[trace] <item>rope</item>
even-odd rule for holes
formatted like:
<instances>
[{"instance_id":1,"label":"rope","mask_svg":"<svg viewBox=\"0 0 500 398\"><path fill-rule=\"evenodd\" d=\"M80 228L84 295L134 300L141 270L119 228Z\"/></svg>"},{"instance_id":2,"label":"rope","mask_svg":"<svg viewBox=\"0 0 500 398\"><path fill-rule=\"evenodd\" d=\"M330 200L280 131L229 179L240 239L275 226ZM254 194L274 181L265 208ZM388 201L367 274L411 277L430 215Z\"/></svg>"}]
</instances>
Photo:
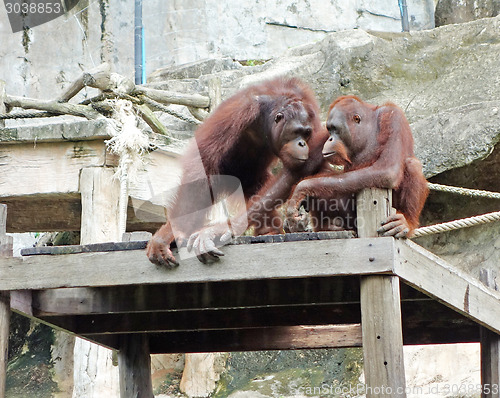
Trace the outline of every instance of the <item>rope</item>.
<instances>
[{"instance_id":1,"label":"rope","mask_svg":"<svg viewBox=\"0 0 500 398\"><path fill-rule=\"evenodd\" d=\"M500 193L474 189L461 188L432 183L428 183L429 188L432 190L444 192L464 195L472 197L483 197L496 199L500 199Z\"/></svg>"},{"instance_id":2,"label":"rope","mask_svg":"<svg viewBox=\"0 0 500 398\"><path fill-rule=\"evenodd\" d=\"M164 105L156 101L155 101L144 95L139 95L140 99L145 103L155 108L179 119L185 122L198 125L202 123L201 122L191 117L187 116L175 111L170 109Z\"/></svg>"},{"instance_id":3,"label":"rope","mask_svg":"<svg viewBox=\"0 0 500 398\"><path fill-rule=\"evenodd\" d=\"M416 229L413 234L411 238L415 238L448 231L475 226L487 223L496 221L500 221L500 211L489 213L483 215L471 217L444 223L423 227Z\"/></svg>"},{"instance_id":4,"label":"rope","mask_svg":"<svg viewBox=\"0 0 500 398\"><path fill-rule=\"evenodd\" d=\"M0 114L0 120L14 119L35 118L51 117L60 116L60 114L42 111L32 111L30 112L17 112L5 114Z\"/></svg>"}]
</instances>

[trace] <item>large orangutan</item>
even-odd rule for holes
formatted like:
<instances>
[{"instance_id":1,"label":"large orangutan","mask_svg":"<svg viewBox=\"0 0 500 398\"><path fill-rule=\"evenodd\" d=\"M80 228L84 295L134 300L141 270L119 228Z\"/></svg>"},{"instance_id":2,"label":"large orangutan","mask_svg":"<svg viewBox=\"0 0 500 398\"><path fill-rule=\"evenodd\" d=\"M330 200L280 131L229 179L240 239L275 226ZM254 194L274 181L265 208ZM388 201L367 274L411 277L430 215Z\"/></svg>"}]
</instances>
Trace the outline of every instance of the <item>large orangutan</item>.
<instances>
[{"instance_id":1,"label":"large orangutan","mask_svg":"<svg viewBox=\"0 0 500 398\"><path fill-rule=\"evenodd\" d=\"M327 164L329 156L334 156L333 163L341 163L344 167L344 172L340 173L324 172L305 179L297 185L290 199L287 214L293 227L298 208L303 201L310 207L314 230L331 229L355 229L355 194L363 189L372 187L393 189L393 205L398 213L385 220L379 230L382 236L408 237L419 224L419 217L428 193L427 183L423 175L420 161L414 156L413 139L408 122L402 110L394 104L388 103L382 106L371 105L354 96L343 96L334 101L330 107L326 125L331 136L324 145L323 155Z\"/></svg>"},{"instance_id":2,"label":"large orangutan","mask_svg":"<svg viewBox=\"0 0 500 398\"><path fill-rule=\"evenodd\" d=\"M235 230L246 229L248 217L256 226L257 233L274 232L261 216L273 214L275 207L283 202L290 194L291 189L301 177L312 173L314 166L306 159L321 157L321 149L327 137L319 119L319 108L312 92L304 83L295 78L278 78L243 90L223 102L204 122L196 131L195 136L181 162L183 171L178 193L168 209L169 221L155 233L147 247L147 256L154 263L171 267L178 263L170 248L171 242L183 243L191 236L188 246L203 262L216 259L224 254L216 247L216 243L225 244L230 240ZM227 222L206 226L207 216L213 203L222 197L226 197L237 191L240 183L246 206L239 217L234 218L229 226ZM270 175L269 166L277 157L283 161L283 170L276 176Z\"/></svg>"}]
</instances>

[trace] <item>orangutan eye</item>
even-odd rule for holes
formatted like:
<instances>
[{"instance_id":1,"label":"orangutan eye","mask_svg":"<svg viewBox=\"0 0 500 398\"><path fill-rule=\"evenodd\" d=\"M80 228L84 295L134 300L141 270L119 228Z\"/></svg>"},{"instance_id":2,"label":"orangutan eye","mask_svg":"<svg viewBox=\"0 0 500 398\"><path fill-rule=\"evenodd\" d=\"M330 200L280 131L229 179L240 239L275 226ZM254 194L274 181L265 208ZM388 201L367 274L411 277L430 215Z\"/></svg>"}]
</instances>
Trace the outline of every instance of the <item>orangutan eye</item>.
<instances>
[{"instance_id":1,"label":"orangutan eye","mask_svg":"<svg viewBox=\"0 0 500 398\"><path fill-rule=\"evenodd\" d=\"M356 113L353 117L354 122L359 124L361 120L361 117L357 114Z\"/></svg>"},{"instance_id":2,"label":"orangutan eye","mask_svg":"<svg viewBox=\"0 0 500 398\"><path fill-rule=\"evenodd\" d=\"M276 114L275 119L275 123L277 123L283 119L284 117L283 113L280 112Z\"/></svg>"}]
</instances>

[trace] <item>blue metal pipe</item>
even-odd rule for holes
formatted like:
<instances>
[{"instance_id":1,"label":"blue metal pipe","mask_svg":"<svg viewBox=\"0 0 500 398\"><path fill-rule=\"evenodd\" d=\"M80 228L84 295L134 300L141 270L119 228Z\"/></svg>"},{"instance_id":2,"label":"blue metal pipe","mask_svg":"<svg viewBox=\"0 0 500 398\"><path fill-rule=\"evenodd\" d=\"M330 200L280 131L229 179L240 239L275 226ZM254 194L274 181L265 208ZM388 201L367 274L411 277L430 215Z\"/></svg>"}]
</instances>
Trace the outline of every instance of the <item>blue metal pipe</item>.
<instances>
[{"instance_id":1,"label":"blue metal pipe","mask_svg":"<svg viewBox=\"0 0 500 398\"><path fill-rule=\"evenodd\" d=\"M134 31L134 53L135 75L135 84L143 84L146 82L145 59L145 45L144 28L142 20L142 0L135 0L135 8Z\"/></svg>"}]
</instances>

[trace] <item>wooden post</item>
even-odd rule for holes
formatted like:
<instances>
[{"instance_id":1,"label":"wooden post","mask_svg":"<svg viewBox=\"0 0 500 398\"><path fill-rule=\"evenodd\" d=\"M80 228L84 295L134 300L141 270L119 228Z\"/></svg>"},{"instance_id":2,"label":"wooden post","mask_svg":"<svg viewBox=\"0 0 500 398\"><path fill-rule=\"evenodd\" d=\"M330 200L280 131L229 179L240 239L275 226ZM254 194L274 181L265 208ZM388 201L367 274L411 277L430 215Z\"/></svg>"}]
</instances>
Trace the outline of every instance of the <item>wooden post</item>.
<instances>
[{"instance_id":1,"label":"wooden post","mask_svg":"<svg viewBox=\"0 0 500 398\"><path fill-rule=\"evenodd\" d=\"M136 334L124 335L120 344L121 347L118 356L120 379L120 398L154 398L151 377L151 364L149 352L149 341L147 335Z\"/></svg>"},{"instance_id":2,"label":"wooden post","mask_svg":"<svg viewBox=\"0 0 500 398\"><path fill-rule=\"evenodd\" d=\"M483 386L481 397L484 398L500 398L500 336L486 328L482 327L480 329L481 355L481 382ZM480 272L480 280L487 286L495 290L499 290L495 279L496 275L495 271L483 269Z\"/></svg>"},{"instance_id":3,"label":"wooden post","mask_svg":"<svg viewBox=\"0 0 500 398\"><path fill-rule=\"evenodd\" d=\"M8 353L8 345L10 325L10 292L0 291L0 398L5 398L6 376ZM12 256L12 237L6 235L7 206L1 203L0 208L0 256Z\"/></svg>"},{"instance_id":4,"label":"wooden post","mask_svg":"<svg viewBox=\"0 0 500 398\"><path fill-rule=\"evenodd\" d=\"M91 167L82 169L80 179L80 188L82 208L81 221L81 244L99 243L115 241L121 241L118 223L120 187L119 180L114 177L115 169L103 167Z\"/></svg>"},{"instance_id":5,"label":"wooden post","mask_svg":"<svg viewBox=\"0 0 500 398\"><path fill-rule=\"evenodd\" d=\"M108 241L121 241L119 226L119 208L120 186L119 180L114 177L115 169L103 167L83 168L80 180L80 187L82 207L81 244L94 243L100 243ZM119 361L119 380L121 397L141 398L143 397L152 398L153 394L151 378L151 368L148 338L138 335L130 336L124 336L118 357Z\"/></svg>"},{"instance_id":6,"label":"wooden post","mask_svg":"<svg viewBox=\"0 0 500 398\"><path fill-rule=\"evenodd\" d=\"M403 355L403 346L399 278L395 276L374 275L361 277L361 310L364 362L364 368L367 398L396 397L406 397L405 388L405 377ZM357 212L358 234L360 238L364 238L378 236L376 231L380 224L392 211L392 190L366 189L358 194L357 203ZM370 261L376 262L377 258L370 258Z\"/></svg>"},{"instance_id":7,"label":"wooden post","mask_svg":"<svg viewBox=\"0 0 500 398\"><path fill-rule=\"evenodd\" d=\"M6 96L5 85L6 84L5 81L1 80L0 81L0 114L6 113L7 111L6 106L4 100ZM0 128L6 127L5 126L5 122L4 120L0 120Z\"/></svg>"}]
</instances>

